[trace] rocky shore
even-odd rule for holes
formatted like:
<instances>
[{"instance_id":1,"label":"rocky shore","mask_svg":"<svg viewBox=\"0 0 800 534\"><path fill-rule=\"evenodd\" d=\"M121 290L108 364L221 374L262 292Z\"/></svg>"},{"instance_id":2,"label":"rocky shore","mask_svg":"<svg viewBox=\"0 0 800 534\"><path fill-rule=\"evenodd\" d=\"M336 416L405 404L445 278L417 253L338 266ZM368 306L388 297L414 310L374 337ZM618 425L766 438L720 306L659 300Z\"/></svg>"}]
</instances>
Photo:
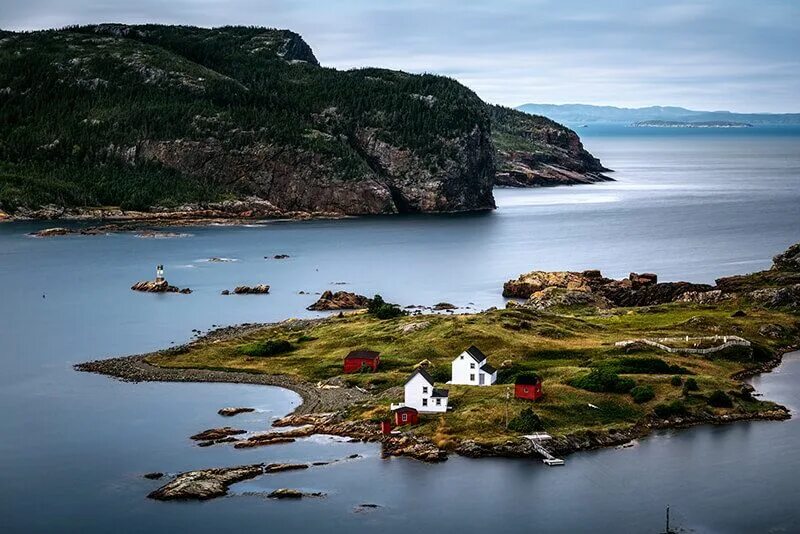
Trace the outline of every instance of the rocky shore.
<instances>
[{"instance_id":1,"label":"rocky shore","mask_svg":"<svg viewBox=\"0 0 800 534\"><path fill-rule=\"evenodd\" d=\"M172 369L156 367L146 363L142 355L83 363L76 366L77 370L104 374L128 381L163 381L224 382L269 385L287 388L301 395L303 402L293 413L273 422L274 427L294 427L289 430L263 432L242 441L232 437L245 432L227 427L219 429L210 429L192 437L204 445L234 442L234 448L248 448L292 442L297 438L315 435L330 435L350 438L358 441L380 443L383 457L402 456L432 463L446 460L449 452L468 457L539 457L529 441L521 438L500 444L479 442L474 440L457 440L445 449L439 447L428 438L408 433L383 435L377 423L370 421L352 421L344 419L342 412L346 407L369 399L370 395L357 389L342 388L324 389L283 376L191 369ZM571 435L557 436L548 442L548 449L560 456L576 452L620 445L648 435L654 430L757 420L785 420L791 417L789 410L781 405L766 411L717 415L706 413L697 415L662 419L653 418L626 429L612 429L606 432L583 432ZM767 371L780 363L780 356L769 364L747 372L747 376Z\"/></svg>"}]
</instances>

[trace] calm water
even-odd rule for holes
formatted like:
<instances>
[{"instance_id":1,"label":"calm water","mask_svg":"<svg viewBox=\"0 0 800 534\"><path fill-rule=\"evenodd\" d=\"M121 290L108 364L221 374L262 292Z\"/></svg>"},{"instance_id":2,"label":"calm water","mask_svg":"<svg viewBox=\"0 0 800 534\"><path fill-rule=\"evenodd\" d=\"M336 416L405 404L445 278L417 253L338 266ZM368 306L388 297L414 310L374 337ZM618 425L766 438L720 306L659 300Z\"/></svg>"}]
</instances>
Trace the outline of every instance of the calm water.
<instances>
[{"instance_id":1,"label":"calm water","mask_svg":"<svg viewBox=\"0 0 800 534\"><path fill-rule=\"evenodd\" d=\"M304 309L315 297L296 292L343 288L407 304L432 304L441 300L481 308L502 304L501 282L527 270L602 268L607 275L622 276L632 270L658 272L663 280L713 281L714 277L765 268L773 254L800 240L800 135L791 132L647 133L582 129L586 145L616 172L616 183L568 188L496 192L499 209L491 214L439 217L368 218L326 222L275 223L253 228L196 228L183 239L142 239L129 235L35 239L24 235L44 224L0 224L0 531L125 532L176 530L214 531L231 526L277 532L319 530L404 532L419 528L448 532L490 529L500 532L659 532L665 504L672 504L676 523L695 532L792 532L798 530L797 481L800 477L800 424L795 420L661 433L632 448L571 455L565 468L549 469L536 461L452 459L435 467L404 459L380 460L378 447L316 437L286 445L243 451L226 447L194 448L188 435L225 422L258 431L300 402L296 394L275 388L200 384L130 384L71 371L72 363L112 355L142 352L189 340L193 328L312 315ZM160 483L143 480L140 474L256 462L338 460L356 453L363 457L301 472L276 475L234 486L231 497L203 503L157 503L143 497ZM800 407L800 357L791 357L776 372L753 381L766 397ZM196 291L190 295L137 295L128 289L133 281L152 278L155 264L164 262L169 282ZM328 498L277 503L252 494L286 486L328 493ZM221 289L266 282L274 288L269 296L220 297ZM258 412L223 421L215 410L228 405L254 406ZM378 503L384 507L367 513L353 512L360 503ZM231 263L207 263L209 257L234 258ZM292 257L281 261L263 259L281 252Z\"/></svg>"}]
</instances>

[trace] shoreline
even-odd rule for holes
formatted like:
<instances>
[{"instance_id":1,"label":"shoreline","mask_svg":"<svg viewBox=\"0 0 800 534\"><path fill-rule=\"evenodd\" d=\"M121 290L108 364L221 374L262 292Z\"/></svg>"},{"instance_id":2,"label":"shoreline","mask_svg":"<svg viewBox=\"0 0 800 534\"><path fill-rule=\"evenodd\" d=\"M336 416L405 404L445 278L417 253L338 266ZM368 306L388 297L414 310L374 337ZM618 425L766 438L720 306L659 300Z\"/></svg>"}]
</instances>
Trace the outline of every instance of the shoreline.
<instances>
[{"instance_id":1,"label":"shoreline","mask_svg":"<svg viewBox=\"0 0 800 534\"><path fill-rule=\"evenodd\" d=\"M217 369L167 368L151 365L144 360L150 356L167 354L182 350L187 344L149 353L90 361L73 365L75 371L96 373L128 382L161 382L228 383L282 387L298 394L303 401L293 411L277 420L278 426L292 426L293 422L316 425L310 434L329 434L365 441L382 441L385 456L406 456L427 461L441 461L449 452L471 458L494 457L516 458L540 456L529 441L521 438L500 444L484 444L471 440L461 440L446 449L440 449L427 438L420 438L410 432L395 436L382 436L374 424L336 419L337 414L353 404L373 398L373 395L356 388L320 388L311 383L288 376ZM749 421L779 421L791 419L791 412L784 406L776 403L775 409L744 413L674 417L667 419L649 418L623 430L589 431L554 437L549 441L549 449L559 456L621 445L648 436L655 430L684 429L702 425L718 425ZM797 350L795 345L778 351L775 358L759 366L736 373L730 378L741 380L772 371L782 363L784 355ZM221 328L211 331L200 339L226 339L250 330L282 323L246 324ZM322 319L299 320L306 325L328 320Z\"/></svg>"}]
</instances>

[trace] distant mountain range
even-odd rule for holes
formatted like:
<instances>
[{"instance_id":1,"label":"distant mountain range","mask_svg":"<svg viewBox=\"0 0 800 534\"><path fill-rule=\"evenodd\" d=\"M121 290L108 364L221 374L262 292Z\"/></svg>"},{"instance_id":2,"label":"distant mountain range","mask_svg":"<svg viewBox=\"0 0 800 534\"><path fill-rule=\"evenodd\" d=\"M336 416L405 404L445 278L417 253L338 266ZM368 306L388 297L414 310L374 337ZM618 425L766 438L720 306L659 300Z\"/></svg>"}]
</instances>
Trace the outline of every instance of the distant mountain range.
<instances>
[{"instance_id":1,"label":"distant mountain range","mask_svg":"<svg viewBox=\"0 0 800 534\"><path fill-rule=\"evenodd\" d=\"M610 106L598 106L579 104L570 104L560 105L527 103L516 108L522 111L547 117L562 124L573 126L595 123L618 124L630 124L657 120L689 123L706 122L730 122L745 123L756 126L777 125L800 125L800 113L775 114L771 113L735 113L727 111L699 111L676 107L655 106L640 108L622 108Z\"/></svg>"}]
</instances>

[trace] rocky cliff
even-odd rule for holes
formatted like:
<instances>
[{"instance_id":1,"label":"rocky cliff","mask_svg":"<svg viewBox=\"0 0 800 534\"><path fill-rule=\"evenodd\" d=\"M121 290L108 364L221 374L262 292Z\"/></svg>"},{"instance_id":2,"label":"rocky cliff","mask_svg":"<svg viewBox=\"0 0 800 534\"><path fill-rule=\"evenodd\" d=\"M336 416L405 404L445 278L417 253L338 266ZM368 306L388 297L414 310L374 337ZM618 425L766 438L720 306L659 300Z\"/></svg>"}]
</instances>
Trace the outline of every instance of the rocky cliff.
<instances>
[{"instance_id":1,"label":"rocky cliff","mask_svg":"<svg viewBox=\"0 0 800 534\"><path fill-rule=\"evenodd\" d=\"M575 133L547 119L483 103L472 91L449 78L378 69L334 70L320 66L310 46L296 32L252 27L201 28L182 26L102 24L28 33L0 32L0 216L43 218L87 217L101 213L104 218L203 217L296 217L484 210L494 208L493 184L527 186L585 183L607 179L598 160L585 151Z\"/></svg>"},{"instance_id":2,"label":"rocky cliff","mask_svg":"<svg viewBox=\"0 0 800 534\"><path fill-rule=\"evenodd\" d=\"M497 153L497 172L495 181L497 185L512 187L531 187L584 184L613 180L602 173L609 172L601 163L584 148L577 134L572 130L549 119L500 106L489 106L493 132L493 138Z\"/></svg>"},{"instance_id":3,"label":"rocky cliff","mask_svg":"<svg viewBox=\"0 0 800 534\"><path fill-rule=\"evenodd\" d=\"M13 213L43 206L117 206L140 210L254 197L274 206L274 213L377 214L416 212L448 212L493 209L494 155L486 106L473 92L449 78L376 69L340 71L320 67L310 47L295 32L249 27L198 28L178 26L104 24L30 33L5 33L0 44L0 209Z\"/></svg>"}]
</instances>

